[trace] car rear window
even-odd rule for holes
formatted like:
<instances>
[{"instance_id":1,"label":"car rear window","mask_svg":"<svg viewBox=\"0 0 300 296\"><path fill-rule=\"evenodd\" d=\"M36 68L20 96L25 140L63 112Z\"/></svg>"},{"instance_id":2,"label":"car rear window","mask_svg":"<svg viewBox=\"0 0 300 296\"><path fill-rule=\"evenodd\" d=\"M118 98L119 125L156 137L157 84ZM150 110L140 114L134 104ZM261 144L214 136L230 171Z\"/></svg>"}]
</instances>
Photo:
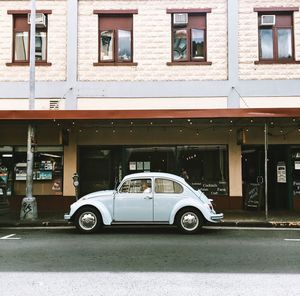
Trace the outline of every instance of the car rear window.
<instances>
[{"instance_id":1,"label":"car rear window","mask_svg":"<svg viewBox=\"0 0 300 296\"><path fill-rule=\"evenodd\" d=\"M183 187L178 183L174 181L166 179L158 178L156 179L155 180L155 192L158 193L182 193L183 191Z\"/></svg>"}]
</instances>

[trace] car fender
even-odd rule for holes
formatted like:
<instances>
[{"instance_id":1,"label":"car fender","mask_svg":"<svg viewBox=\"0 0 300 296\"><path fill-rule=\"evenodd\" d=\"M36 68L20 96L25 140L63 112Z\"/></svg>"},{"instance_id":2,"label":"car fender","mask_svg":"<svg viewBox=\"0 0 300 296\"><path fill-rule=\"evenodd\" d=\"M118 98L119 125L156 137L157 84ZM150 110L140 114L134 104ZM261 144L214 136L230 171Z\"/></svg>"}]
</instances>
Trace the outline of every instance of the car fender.
<instances>
[{"instance_id":1,"label":"car fender","mask_svg":"<svg viewBox=\"0 0 300 296\"><path fill-rule=\"evenodd\" d=\"M175 205L171 212L169 220L169 224L173 224L174 223L176 214L183 208L188 207L192 207L196 208L201 212L205 219L209 221L210 219L210 215L209 211L201 201L199 199L199 202L195 200L188 198L186 199L180 200L179 202L175 204Z\"/></svg>"},{"instance_id":2,"label":"car fender","mask_svg":"<svg viewBox=\"0 0 300 296\"><path fill-rule=\"evenodd\" d=\"M100 213L102 217L103 224L106 225L111 225L113 218L112 220L112 216L106 205L103 204L103 203L96 200L90 199L92 200L89 200L81 202L80 200L75 203L71 209L71 217L74 217L74 215L79 209L83 207L90 206L95 207Z\"/></svg>"}]
</instances>

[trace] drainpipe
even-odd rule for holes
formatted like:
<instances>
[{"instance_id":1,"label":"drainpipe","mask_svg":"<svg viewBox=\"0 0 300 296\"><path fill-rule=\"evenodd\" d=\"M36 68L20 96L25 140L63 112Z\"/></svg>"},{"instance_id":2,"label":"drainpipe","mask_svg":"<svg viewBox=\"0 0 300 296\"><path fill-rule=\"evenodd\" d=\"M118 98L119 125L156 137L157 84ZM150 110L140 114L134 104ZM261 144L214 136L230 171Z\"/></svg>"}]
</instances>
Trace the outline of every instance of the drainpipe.
<instances>
[{"instance_id":1,"label":"drainpipe","mask_svg":"<svg viewBox=\"0 0 300 296\"><path fill-rule=\"evenodd\" d=\"M265 181L265 215L265 219L268 220L268 127L267 123L265 123L264 130L264 139L265 163L265 177L264 175Z\"/></svg>"},{"instance_id":2,"label":"drainpipe","mask_svg":"<svg viewBox=\"0 0 300 296\"><path fill-rule=\"evenodd\" d=\"M33 195L33 171L34 155L33 151L34 147L32 145L35 141L35 129L32 124L28 124L27 145L27 165L26 188L26 197L23 198L21 207L20 220L33 220L37 219L37 206L36 199ZM31 7L30 30L30 55L29 59L30 65L29 93L29 110L34 110L35 96L35 46L36 24L36 0L31 0Z\"/></svg>"}]
</instances>

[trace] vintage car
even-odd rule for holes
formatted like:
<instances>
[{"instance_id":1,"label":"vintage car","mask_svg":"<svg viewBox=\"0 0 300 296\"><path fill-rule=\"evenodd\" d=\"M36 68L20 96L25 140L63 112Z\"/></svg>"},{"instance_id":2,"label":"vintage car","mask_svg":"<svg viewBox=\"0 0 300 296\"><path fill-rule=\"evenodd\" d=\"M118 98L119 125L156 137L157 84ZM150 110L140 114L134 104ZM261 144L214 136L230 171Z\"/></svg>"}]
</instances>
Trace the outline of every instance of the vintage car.
<instances>
[{"instance_id":1,"label":"vintage car","mask_svg":"<svg viewBox=\"0 0 300 296\"><path fill-rule=\"evenodd\" d=\"M205 222L220 222L224 214L216 214L211 202L200 190L195 190L182 178L173 174L150 172L145 172L128 175L123 179L116 190L112 190L100 191L88 194L84 196L71 205L69 213L63 217L67 220L73 222L78 230L84 233L96 232L101 226L105 226L119 224L166 224L171 225L175 224L182 232L191 234L197 232Z\"/></svg>"}]
</instances>

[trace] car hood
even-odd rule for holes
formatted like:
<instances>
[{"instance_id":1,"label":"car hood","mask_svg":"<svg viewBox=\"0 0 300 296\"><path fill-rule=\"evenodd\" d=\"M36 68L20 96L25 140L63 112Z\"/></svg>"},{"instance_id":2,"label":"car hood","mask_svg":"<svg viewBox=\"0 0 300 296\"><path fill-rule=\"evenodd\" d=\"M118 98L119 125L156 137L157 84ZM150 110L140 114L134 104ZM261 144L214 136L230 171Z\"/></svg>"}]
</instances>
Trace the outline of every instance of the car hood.
<instances>
[{"instance_id":1,"label":"car hood","mask_svg":"<svg viewBox=\"0 0 300 296\"><path fill-rule=\"evenodd\" d=\"M105 190L103 191L99 191L88 194L82 197L80 200L84 200L96 198L108 197L113 198L113 197L115 190Z\"/></svg>"}]
</instances>

